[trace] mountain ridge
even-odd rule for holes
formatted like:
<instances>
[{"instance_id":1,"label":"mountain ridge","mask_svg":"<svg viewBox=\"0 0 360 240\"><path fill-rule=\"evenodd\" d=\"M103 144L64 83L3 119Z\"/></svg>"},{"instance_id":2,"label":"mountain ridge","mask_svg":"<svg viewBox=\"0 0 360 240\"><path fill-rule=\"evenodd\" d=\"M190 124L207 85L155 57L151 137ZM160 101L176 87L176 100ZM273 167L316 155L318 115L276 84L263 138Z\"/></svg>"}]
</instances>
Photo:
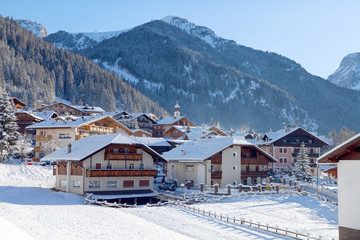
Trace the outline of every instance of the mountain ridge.
<instances>
[{"instance_id":1,"label":"mountain ridge","mask_svg":"<svg viewBox=\"0 0 360 240\"><path fill-rule=\"evenodd\" d=\"M310 74L299 64L292 60L275 53L265 52L240 45L231 40L227 40L217 36L213 31L205 27L197 26L184 19L176 17L166 17L161 20L157 20L143 24L117 36L102 41L93 46L77 51L81 54L91 59L103 67L111 70L122 76L127 75L131 85L153 100L157 101L170 112L175 101L180 100L182 111L197 122L220 121L224 126L236 128L245 126L250 129L256 128L263 132L271 128L280 128L284 123L288 125L297 124L314 131L327 132L334 128L339 129L344 125L354 129L358 128L353 122L360 114L360 108L355 104L359 99L359 95L352 91L339 88L319 77ZM339 119L338 114L344 117Z\"/></svg>"}]
</instances>

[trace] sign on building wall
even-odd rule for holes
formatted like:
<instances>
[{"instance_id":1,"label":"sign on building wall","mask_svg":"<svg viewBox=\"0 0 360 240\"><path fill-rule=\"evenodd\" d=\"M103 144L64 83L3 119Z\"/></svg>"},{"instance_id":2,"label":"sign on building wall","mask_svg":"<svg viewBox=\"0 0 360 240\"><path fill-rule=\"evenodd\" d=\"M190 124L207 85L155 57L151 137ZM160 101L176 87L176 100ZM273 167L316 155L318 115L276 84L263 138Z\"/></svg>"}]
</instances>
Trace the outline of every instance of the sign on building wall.
<instances>
[{"instance_id":1,"label":"sign on building wall","mask_svg":"<svg viewBox=\"0 0 360 240\"><path fill-rule=\"evenodd\" d=\"M64 134L60 133L59 135L59 139L71 139L71 138L70 134L66 133L68 134Z\"/></svg>"}]
</instances>

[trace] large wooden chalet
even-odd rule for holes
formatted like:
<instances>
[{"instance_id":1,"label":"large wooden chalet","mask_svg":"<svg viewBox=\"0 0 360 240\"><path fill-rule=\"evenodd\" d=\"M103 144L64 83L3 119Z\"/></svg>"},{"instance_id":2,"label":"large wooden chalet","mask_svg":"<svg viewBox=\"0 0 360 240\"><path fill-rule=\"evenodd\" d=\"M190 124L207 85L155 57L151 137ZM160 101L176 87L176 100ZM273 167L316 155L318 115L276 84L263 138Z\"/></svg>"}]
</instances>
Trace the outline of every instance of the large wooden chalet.
<instances>
[{"instance_id":1,"label":"large wooden chalet","mask_svg":"<svg viewBox=\"0 0 360 240\"><path fill-rule=\"evenodd\" d=\"M114 201L123 202L130 198L135 200L148 202L150 198L155 197L157 194L153 192L153 178L157 173L153 166L154 162L162 161L163 157L136 138L120 134L110 134L108 135L96 135L85 138L75 142L43 158L42 161L56 161L57 168L53 171L56 177L56 182L55 187L57 190L80 194L93 193L93 198L100 199L111 199Z\"/></svg>"},{"instance_id":2,"label":"large wooden chalet","mask_svg":"<svg viewBox=\"0 0 360 240\"><path fill-rule=\"evenodd\" d=\"M82 106L78 106L67 104L63 102L58 102L56 103L44 106L39 107L34 111L42 112L40 111L50 110L55 112L60 116L68 115L79 116L89 116L93 114L102 114L106 112L101 108L100 107Z\"/></svg>"},{"instance_id":3,"label":"large wooden chalet","mask_svg":"<svg viewBox=\"0 0 360 240\"><path fill-rule=\"evenodd\" d=\"M92 135L98 135L116 133L122 133L128 135L133 135L132 131L118 122L108 115L98 115L96 116L75 117L71 116L65 117L60 116L54 119L42 122L26 127L28 129L36 130L36 135L34 135L34 140L36 141L36 145L34 148L35 154L34 161L37 161L54 150L47 148L54 145L60 148L70 143Z\"/></svg>"},{"instance_id":4,"label":"large wooden chalet","mask_svg":"<svg viewBox=\"0 0 360 240\"><path fill-rule=\"evenodd\" d=\"M171 180L176 180L180 183L184 183L190 181L192 185L198 188L201 183L211 187L214 184L219 184L220 187L224 187L228 184L237 185L241 183L250 185L260 183L268 176L268 164L278 161L277 160L256 146L244 140L228 137L218 137L216 138L194 140L179 146L162 155L167 161L167 177Z\"/></svg>"},{"instance_id":5,"label":"large wooden chalet","mask_svg":"<svg viewBox=\"0 0 360 240\"><path fill-rule=\"evenodd\" d=\"M291 128L286 126L285 128L276 132L270 132L265 134L260 142L257 142L257 145L261 146L262 149L274 157L278 160L272 167L275 172L283 172L284 169L288 167L293 166L297 156L299 153L302 141L304 142L307 154L309 156L312 169L313 173L316 165L316 158L320 156L323 148L329 145L329 144L315 134L312 133L300 127Z\"/></svg>"}]
</instances>

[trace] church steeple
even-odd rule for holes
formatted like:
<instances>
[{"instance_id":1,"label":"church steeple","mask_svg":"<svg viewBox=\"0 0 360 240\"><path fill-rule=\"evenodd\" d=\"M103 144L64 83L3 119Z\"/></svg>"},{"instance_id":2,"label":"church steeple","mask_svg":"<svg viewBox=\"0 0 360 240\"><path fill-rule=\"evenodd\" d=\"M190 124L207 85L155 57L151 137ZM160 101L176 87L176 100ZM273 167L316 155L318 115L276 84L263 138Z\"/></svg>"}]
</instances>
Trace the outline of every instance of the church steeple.
<instances>
[{"instance_id":1,"label":"church steeple","mask_svg":"<svg viewBox=\"0 0 360 240\"><path fill-rule=\"evenodd\" d=\"M176 101L176 105L174 107L174 117L180 117L180 107L178 103L178 101Z\"/></svg>"}]
</instances>

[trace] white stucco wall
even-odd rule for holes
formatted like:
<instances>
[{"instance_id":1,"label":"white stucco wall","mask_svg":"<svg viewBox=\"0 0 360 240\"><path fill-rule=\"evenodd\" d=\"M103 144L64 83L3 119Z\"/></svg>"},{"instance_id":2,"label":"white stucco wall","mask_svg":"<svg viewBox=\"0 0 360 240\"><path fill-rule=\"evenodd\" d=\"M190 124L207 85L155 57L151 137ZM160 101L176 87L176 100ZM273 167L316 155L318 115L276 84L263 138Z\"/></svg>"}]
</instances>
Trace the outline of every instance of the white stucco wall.
<instances>
[{"instance_id":1,"label":"white stucco wall","mask_svg":"<svg viewBox=\"0 0 360 240\"><path fill-rule=\"evenodd\" d=\"M228 148L222 152L222 175L221 186L219 187L226 187L227 184L233 184L238 185L241 181L241 147L239 146L233 146L232 148Z\"/></svg>"},{"instance_id":2,"label":"white stucco wall","mask_svg":"<svg viewBox=\"0 0 360 240\"><path fill-rule=\"evenodd\" d=\"M360 202L360 178L359 174L360 166L360 160L341 160L338 164L338 196L339 204L338 208L339 220L339 226L360 230L360 210L359 206Z\"/></svg>"}]
</instances>

